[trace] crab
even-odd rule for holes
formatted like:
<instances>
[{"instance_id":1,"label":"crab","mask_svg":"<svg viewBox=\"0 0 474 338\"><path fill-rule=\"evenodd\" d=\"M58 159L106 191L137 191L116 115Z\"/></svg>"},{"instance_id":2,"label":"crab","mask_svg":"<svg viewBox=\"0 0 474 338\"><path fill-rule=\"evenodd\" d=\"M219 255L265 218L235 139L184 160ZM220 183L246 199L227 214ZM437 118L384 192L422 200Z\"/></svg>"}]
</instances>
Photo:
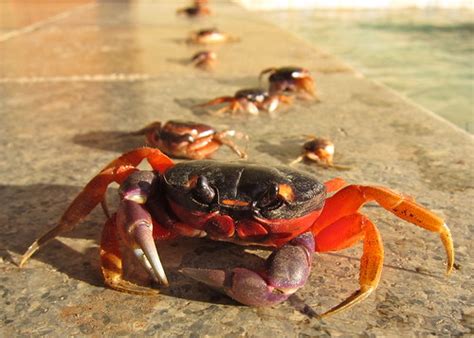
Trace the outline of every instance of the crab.
<instances>
[{"instance_id":1,"label":"crab","mask_svg":"<svg viewBox=\"0 0 474 338\"><path fill-rule=\"evenodd\" d=\"M280 103L290 104L293 100L289 97L281 94L270 94L262 88L251 88L249 89L243 89L238 91L232 96L227 96L219 97L208 102L197 106L202 107L227 103L229 103L214 113L219 114L223 113L229 110L233 113L240 111L243 111L254 115L258 114L261 109L271 113L277 109Z\"/></svg>"},{"instance_id":2,"label":"crab","mask_svg":"<svg viewBox=\"0 0 474 338\"><path fill-rule=\"evenodd\" d=\"M199 159L208 158L223 145L227 146L241 158L245 159L247 157L246 153L240 150L229 138L231 136L240 136L233 130L226 130L218 132L211 126L205 124L189 121L171 120L163 124L159 121L152 122L140 130L130 133L133 135L145 135L149 145L158 148L166 154L176 158Z\"/></svg>"},{"instance_id":3,"label":"crab","mask_svg":"<svg viewBox=\"0 0 474 338\"><path fill-rule=\"evenodd\" d=\"M333 159L335 151L335 145L331 140L311 135L307 135L308 140L303 144L303 154L290 163L290 165L293 165L307 159L314 162L319 165L323 166L325 168L331 167L336 169L345 170L349 169L349 167L334 164Z\"/></svg>"},{"instance_id":4,"label":"crab","mask_svg":"<svg viewBox=\"0 0 474 338\"><path fill-rule=\"evenodd\" d=\"M349 185L339 178L322 183L310 174L287 167L275 167L245 163L223 163L212 161L189 161L175 164L157 149L139 148L124 154L114 160L94 177L71 203L54 228L33 242L21 258L20 267L40 248L57 236L71 230L99 204L103 203L108 185L114 182L119 183L120 202L117 211L105 221L100 244L101 271L107 286L120 291L153 296L158 291L124 280L123 275L121 243L131 250L152 279L165 285L169 285L155 242L180 236L201 237L244 245L260 245L274 248L263 269L256 271L244 268L216 269L182 268L184 274L223 292L240 303L252 306L264 306L278 304L303 287L309 276L314 252L327 252L345 249L363 241L363 251L360 267L359 289L338 305L323 314L328 315L345 309L365 299L379 284L383 263L383 246L378 229L359 209L367 202L374 201L393 214L417 226L436 233L440 236L447 255L447 273L451 272L454 262L453 243L449 228L441 218L411 199L382 186ZM146 158L153 171L141 170L136 167Z\"/></svg>"},{"instance_id":5,"label":"crab","mask_svg":"<svg viewBox=\"0 0 474 338\"><path fill-rule=\"evenodd\" d=\"M187 40L188 43L199 44L212 44L230 42L234 42L239 41L239 38L230 35L219 31L217 28L207 28L209 29L204 29L192 32Z\"/></svg>"},{"instance_id":6,"label":"crab","mask_svg":"<svg viewBox=\"0 0 474 338\"><path fill-rule=\"evenodd\" d=\"M269 90L270 94L292 92L299 94L300 97L306 99L314 99L318 100L315 90L315 85L314 80L309 71L305 68L289 66L291 67L284 67L278 68L274 67L263 70L259 76L260 83L264 74L270 74L268 79L269 83Z\"/></svg>"},{"instance_id":7,"label":"crab","mask_svg":"<svg viewBox=\"0 0 474 338\"><path fill-rule=\"evenodd\" d=\"M178 9L176 13L179 15L183 14L188 16L189 17L196 17L209 15L211 14L211 10L206 6L200 3L201 2L197 2L193 5L188 7Z\"/></svg>"},{"instance_id":8,"label":"crab","mask_svg":"<svg viewBox=\"0 0 474 338\"><path fill-rule=\"evenodd\" d=\"M190 63L194 64L195 67L198 68L205 70L210 70L215 67L214 66L217 60L217 55L215 52L211 51L200 51L193 55L190 61Z\"/></svg>"}]
</instances>

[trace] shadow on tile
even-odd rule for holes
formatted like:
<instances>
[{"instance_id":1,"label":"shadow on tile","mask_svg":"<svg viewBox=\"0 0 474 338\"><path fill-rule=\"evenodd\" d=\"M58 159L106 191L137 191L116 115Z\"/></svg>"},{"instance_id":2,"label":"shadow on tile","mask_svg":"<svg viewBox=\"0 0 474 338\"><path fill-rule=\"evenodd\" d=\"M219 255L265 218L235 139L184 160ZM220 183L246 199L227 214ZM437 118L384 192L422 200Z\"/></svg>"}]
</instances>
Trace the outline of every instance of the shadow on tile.
<instances>
[{"instance_id":1,"label":"shadow on tile","mask_svg":"<svg viewBox=\"0 0 474 338\"><path fill-rule=\"evenodd\" d=\"M189 66L191 63L190 58L167 58L166 61L168 61L168 62L184 66Z\"/></svg>"},{"instance_id":2,"label":"shadow on tile","mask_svg":"<svg viewBox=\"0 0 474 338\"><path fill-rule=\"evenodd\" d=\"M160 293L173 297L212 303L237 304L227 297L216 292L198 282L184 276L179 271L182 267L217 268L239 266L253 267L262 265L263 259L245 251L245 247L202 239L180 238L175 240L157 242L158 249L170 282L170 287L151 286L149 277L128 250L123 250L124 260L125 278L138 284L160 289ZM5 211L4 217L10 221L0 222L0 237L2 245L0 256L6 264L10 263L13 268L10 273L18 273L15 267L20 256L13 258L11 254L22 255L34 240L52 228L75 196L79 193L80 188L66 185L33 184L24 186L0 185L0 199ZM48 273L45 267L36 265L32 262L39 260L71 278L93 286L105 288L100 271L99 254L99 241L105 217L98 206L86 219L71 231L64 233L60 237L78 240L73 245L67 245L62 241L54 239L34 254L23 270L29 273ZM108 195L117 195L116 189L112 188ZM117 203L110 203L112 211Z\"/></svg>"},{"instance_id":3,"label":"shadow on tile","mask_svg":"<svg viewBox=\"0 0 474 338\"><path fill-rule=\"evenodd\" d=\"M256 76L228 77L219 77L215 79L216 82L223 85L237 87L240 89L251 88L259 88L261 87L258 80L258 73ZM228 89L227 92L223 92L222 95L232 95L235 93L228 92Z\"/></svg>"},{"instance_id":4,"label":"shadow on tile","mask_svg":"<svg viewBox=\"0 0 474 338\"><path fill-rule=\"evenodd\" d=\"M197 116L201 116L209 114L207 110L203 107L198 106L209 101L209 99L184 98L180 99L181 98L177 98L173 101L181 107L190 110L193 114Z\"/></svg>"},{"instance_id":5,"label":"shadow on tile","mask_svg":"<svg viewBox=\"0 0 474 338\"><path fill-rule=\"evenodd\" d=\"M145 145L145 136L140 136L132 135L128 132L116 131L93 131L87 133L75 135L72 139L73 143L90 148L122 153L126 152Z\"/></svg>"},{"instance_id":6,"label":"shadow on tile","mask_svg":"<svg viewBox=\"0 0 474 338\"><path fill-rule=\"evenodd\" d=\"M280 161L284 164L288 164L297 158L301 153L302 137L289 137L287 138L282 138L279 143L271 143L265 140L261 140L256 147L258 151L269 154Z\"/></svg>"}]
</instances>

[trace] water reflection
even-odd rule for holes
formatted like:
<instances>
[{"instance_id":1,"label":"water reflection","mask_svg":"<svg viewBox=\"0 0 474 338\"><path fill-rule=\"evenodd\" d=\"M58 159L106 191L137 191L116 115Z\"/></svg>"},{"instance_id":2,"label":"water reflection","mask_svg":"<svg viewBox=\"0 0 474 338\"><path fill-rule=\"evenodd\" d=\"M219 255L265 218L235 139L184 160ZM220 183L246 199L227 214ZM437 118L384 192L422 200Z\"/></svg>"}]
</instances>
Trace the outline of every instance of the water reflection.
<instances>
[{"instance_id":1,"label":"water reflection","mask_svg":"<svg viewBox=\"0 0 474 338\"><path fill-rule=\"evenodd\" d=\"M474 134L474 33L474 23L471 12L448 10L353 11L319 11L269 12L261 13L267 18L315 43L320 47L340 56L357 69L369 77L380 81L423 106Z\"/></svg>"}]
</instances>

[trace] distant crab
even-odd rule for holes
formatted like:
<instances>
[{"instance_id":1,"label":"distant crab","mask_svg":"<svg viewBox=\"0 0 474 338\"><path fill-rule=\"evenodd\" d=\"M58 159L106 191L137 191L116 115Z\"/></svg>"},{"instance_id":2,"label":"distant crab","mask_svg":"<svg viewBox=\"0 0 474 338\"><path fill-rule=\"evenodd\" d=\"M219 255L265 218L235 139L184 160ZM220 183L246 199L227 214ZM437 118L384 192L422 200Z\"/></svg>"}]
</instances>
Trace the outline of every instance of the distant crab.
<instances>
[{"instance_id":1,"label":"distant crab","mask_svg":"<svg viewBox=\"0 0 474 338\"><path fill-rule=\"evenodd\" d=\"M303 154L289 164L292 165L302 161L306 159L315 162L320 165L326 168L331 167L337 169L344 170L351 169L348 167L334 164L333 159L335 151L335 147L334 143L330 140L325 138L318 137L311 135L307 135L308 140L303 144Z\"/></svg>"},{"instance_id":2,"label":"distant crab","mask_svg":"<svg viewBox=\"0 0 474 338\"><path fill-rule=\"evenodd\" d=\"M207 28L209 29L204 29L192 32L187 40L188 43L199 44L212 44L230 42L234 42L239 41L239 38L230 35L226 33L221 32L216 28Z\"/></svg>"},{"instance_id":3,"label":"distant crab","mask_svg":"<svg viewBox=\"0 0 474 338\"><path fill-rule=\"evenodd\" d=\"M197 159L209 158L215 152L223 145L227 146L242 159L247 157L245 152L240 150L228 137L238 134L233 130L226 130L218 132L212 127L205 124L187 121L173 120L164 123L157 121L149 124L143 128L137 131L132 133L132 135L145 135L149 145L159 149L169 156L180 158Z\"/></svg>"},{"instance_id":4,"label":"distant crab","mask_svg":"<svg viewBox=\"0 0 474 338\"><path fill-rule=\"evenodd\" d=\"M177 14L179 15L183 14L189 17L194 17L210 15L211 14L211 10L206 6L200 3L201 2L197 2L193 5L188 7L181 8L177 10Z\"/></svg>"},{"instance_id":5,"label":"distant crab","mask_svg":"<svg viewBox=\"0 0 474 338\"><path fill-rule=\"evenodd\" d=\"M279 68L273 67L264 70L260 73L259 78L260 82L265 74L270 74L268 79L269 83L269 90L270 94L281 93L295 93L300 95L300 97L307 99L318 99L316 93L314 80L310 73L307 69L299 67L295 67L283 67Z\"/></svg>"},{"instance_id":6,"label":"distant crab","mask_svg":"<svg viewBox=\"0 0 474 338\"><path fill-rule=\"evenodd\" d=\"M271 113L277 109L280 103L290 104L293 100L289 97L281 94L269 94L266 90L259 88L252 88L248 89L243 89L238 91L232 96L227 96L219 97L203 104L199 105L201 107L216 105L221 104L227 104L222 108L214 112L218 115L229 110L233 113L242 111L254 115L258 114L260 110L263 110Z\"/></svg>"},{"instance_id":7,"label":"distant crab","mask_svg":"<svg viewBox=\"0 0 474 338\"><path fill-rule=\"evenodd\" d=\"M190 63L194 64L195 67L200 69L207 70L211 70L215 65L217 61L217 55L214 51L201 51L194 54L190 61Z\"/></svg>"}]
</instances>

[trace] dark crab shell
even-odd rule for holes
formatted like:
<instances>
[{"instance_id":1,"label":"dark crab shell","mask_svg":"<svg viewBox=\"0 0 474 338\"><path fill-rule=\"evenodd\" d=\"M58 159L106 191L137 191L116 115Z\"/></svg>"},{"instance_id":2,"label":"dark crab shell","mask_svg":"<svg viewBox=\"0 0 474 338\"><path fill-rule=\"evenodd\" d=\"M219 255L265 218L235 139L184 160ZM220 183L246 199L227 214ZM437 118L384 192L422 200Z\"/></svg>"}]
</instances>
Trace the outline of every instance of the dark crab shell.
<instances>
[{"instance_id":1,"label":"dark crab shell","mask_svg":"<svg viewBox=\"0 0 474 338\"><path fill-rule=\"evenodd\" d=\"M268 97L268 93L266 90L259 88L251 88L249 89L243 89L236 92L234 96L237 99L245 99L251 102L256 102L261 103Z\"/></svg>"},{"instance_id":2,"label":"dark crab shell","mask_svg":"<svg viewBox=\"0 0 474 338\"><path fill-rule=\"evenodd\" d=\"M216 133L215 129L210 126L205 124L189 121L173 120L169 120L158 132L158 136L165 142L178 144L184 142L189 142L191 143L198 139L212 135Z\"/></svg>"},{"instance_id":3,"label":"dark crab shell","mask_svg":"<svg viewBox=\"0 0 474 338\"><path fill-rule=\"evenodd\" d=\"M306 77L310 76L309 71L303 68L299 67L284 67L276 69L270 76L269 79L270 82L275 82L292 80L293 79Z\"/></svg>"},{"instance_id":4,"label":"dark crab shell","mask_svg":"<svg viewBox=\"0 0 474 338\"><path fill-rule=\"evenodd\" d=\"M222 214L226 214L236 220L255 218L263 218L268 220L293 219L301 217L322 209L326 196L326 187L310 174L286 167L268 167L256 164L230 163L223 163L212 161L189 161L191 162L178 163L164 174L164 184L167 198L188 210L203 212L218 212ZM211 203L204 203L197 198L194 192L195 183L199 177L204 177L207 183L216 193ZM262 202L267 192L275 186L284 189L285 200L278 204Z\"/></svg>"}]
</instances>

